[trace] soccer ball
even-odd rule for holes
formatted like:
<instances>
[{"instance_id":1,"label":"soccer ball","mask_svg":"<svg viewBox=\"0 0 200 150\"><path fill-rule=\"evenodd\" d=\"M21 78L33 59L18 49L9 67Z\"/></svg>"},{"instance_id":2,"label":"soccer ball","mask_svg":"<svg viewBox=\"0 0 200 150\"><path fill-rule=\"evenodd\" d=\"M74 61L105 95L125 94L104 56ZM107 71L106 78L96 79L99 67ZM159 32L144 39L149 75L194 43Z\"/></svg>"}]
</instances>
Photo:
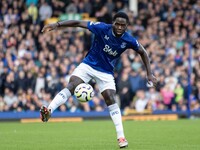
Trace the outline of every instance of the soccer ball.
<instances>
[{"instance_id":1,"label":"soccer ball","mask_svg":"<svg viewBox=\"0 0 200 150\"><path fill-rule=\"evenodd\" d=\"M93 88L90 84L84 83L79 84L76 88L75 87L74 94L79 101L82 102L87 102L92 99L93 95L94 97L94 92Z\"/></svg>"}]
</instances>

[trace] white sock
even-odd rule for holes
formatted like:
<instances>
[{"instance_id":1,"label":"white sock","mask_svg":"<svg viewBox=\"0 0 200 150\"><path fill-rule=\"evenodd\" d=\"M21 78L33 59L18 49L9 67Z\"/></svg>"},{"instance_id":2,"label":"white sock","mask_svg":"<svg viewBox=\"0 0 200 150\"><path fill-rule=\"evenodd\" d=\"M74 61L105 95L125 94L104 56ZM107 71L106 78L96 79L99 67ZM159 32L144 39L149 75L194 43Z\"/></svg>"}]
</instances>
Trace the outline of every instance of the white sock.
<instances>
[{"instance_id":1,"label":"white sock","mask_svg":"<svg viewBox=\"0 0 200 150\"><path fill-rule=\"evenodd\" d=\"M71 92L66 88L65 88L59 92L54 98L48 107L48 109L51 109L51 113L53 113L54 110L61 105L64 104L71 95Z\"/></svg>"},{"instance_id":2,"label":"white sock","mask_svg":"<svg viewBox=\"0 0 200 150\"><path fill-rule=\"evenodd\" d=\"M112 119L116 129L117 135L117 139L119 139L121 137L125 138L123 137L125 137L124 134L122 122L121 112L117 103L114 104L109 106L108 105L109 112L110 110L110 115Z\"/></svg>"}]
</instances>

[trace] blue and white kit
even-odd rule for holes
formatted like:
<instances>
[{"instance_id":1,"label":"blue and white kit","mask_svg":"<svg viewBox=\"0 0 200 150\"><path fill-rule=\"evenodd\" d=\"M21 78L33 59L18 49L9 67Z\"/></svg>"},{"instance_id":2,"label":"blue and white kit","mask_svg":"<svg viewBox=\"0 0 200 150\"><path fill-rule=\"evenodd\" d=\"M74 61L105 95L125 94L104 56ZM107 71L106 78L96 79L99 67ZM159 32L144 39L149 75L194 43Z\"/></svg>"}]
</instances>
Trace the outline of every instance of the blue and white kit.
<instances>
[{"instance_id":1,"label":"blue and white kit","mask_svg":"<svg viewBox=\"0 0 200 150\"><path fill-rule=\"evenodd\" d=\"M120 37L116 37L113 32L112 30L112 26L111 24L107 24L100 22L88 22L87 28L94 34L94 39L92 43L91 47L85 58L84 58L82 63L76 68L72 74L73 75L80 77L83 81L87 83L92 78L96 80L98 85L101 92L105 90L106 89L114 89L115 91L115 84L113 74L114 67L121 54L127 49L132 49L136 51L139 49L139 44L137 40L131 35L127 32L126 32ZM98 72L99 74L94 74L93 73L95 72L90 72L88 71L92 69L87 70L88 68L84 71L84 66L88 66L88 67L93 69ZM99 75L100 74L103 74L103 76Z\"/></svg>"}]
</instances>

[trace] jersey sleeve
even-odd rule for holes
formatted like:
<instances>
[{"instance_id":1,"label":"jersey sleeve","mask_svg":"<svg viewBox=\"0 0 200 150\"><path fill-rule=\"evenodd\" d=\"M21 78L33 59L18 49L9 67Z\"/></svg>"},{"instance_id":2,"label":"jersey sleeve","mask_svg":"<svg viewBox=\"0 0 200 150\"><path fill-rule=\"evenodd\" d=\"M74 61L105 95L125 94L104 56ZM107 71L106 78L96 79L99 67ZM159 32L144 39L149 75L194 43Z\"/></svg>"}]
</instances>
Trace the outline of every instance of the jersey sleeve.
<instances>
[{"instance_id":1,"label":"jersey sleeve","mask_svg":"<svg viewBox=\"0 0 200 150\"><path fill-rule=\"evenodd\" d=\"M133 37L132 42L131 46L133 46L131 48L137 51L139 48L139 42L134 38Z\"/></svg>"},{"instance_id":2,"label":"jersey sleeve","mask_svg":"<svg viewBox=\"0 0 200 150\"><path fill-rule=\"evenodd\" d=\"M106 28L106 24L101 22L95 22L89 21L87 25L88 29L93 33L96 34L100 34L103 29Z\"/></svg>"}]
</instances>

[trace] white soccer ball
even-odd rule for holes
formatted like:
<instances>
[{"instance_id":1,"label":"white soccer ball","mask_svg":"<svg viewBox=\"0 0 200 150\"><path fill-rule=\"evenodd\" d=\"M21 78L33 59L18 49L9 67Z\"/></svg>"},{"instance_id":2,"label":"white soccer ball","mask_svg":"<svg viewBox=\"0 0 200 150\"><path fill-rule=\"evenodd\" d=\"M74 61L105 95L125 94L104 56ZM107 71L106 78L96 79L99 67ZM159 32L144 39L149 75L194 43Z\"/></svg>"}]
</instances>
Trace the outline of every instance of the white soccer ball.
<instances>
[{"instance_id":1,"label":"white soccer ball","mask_svg":"<svg viewBox=\"0 0 200 150\"><path fill-rule=\"evenodd\" d=\"M79 101L82 102L87 102L91 100L94 95L94 91L92 86L90 84L84 83L79 84L76 88L75 87L74 94Z\"/></svg>"}]
</instances>

